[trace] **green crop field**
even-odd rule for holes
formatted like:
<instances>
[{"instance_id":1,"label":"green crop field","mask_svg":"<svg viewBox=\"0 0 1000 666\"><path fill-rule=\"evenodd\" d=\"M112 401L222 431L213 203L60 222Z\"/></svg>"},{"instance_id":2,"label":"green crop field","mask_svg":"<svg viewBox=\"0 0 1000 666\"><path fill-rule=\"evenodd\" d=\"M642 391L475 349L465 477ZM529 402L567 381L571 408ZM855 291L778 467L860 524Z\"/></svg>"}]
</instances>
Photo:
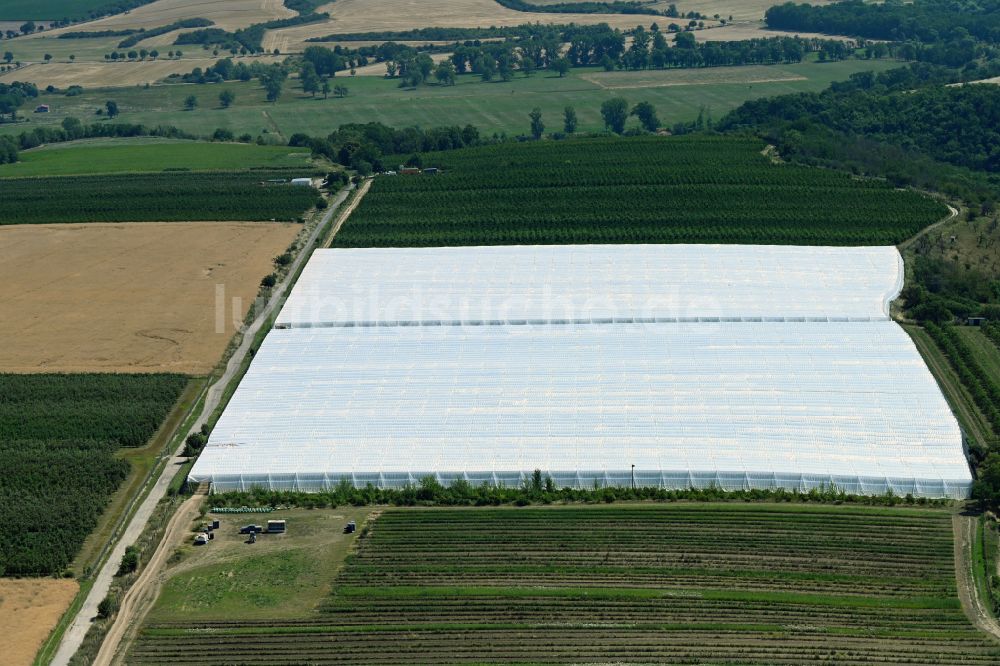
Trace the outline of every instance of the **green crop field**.
<instances>
[{"instance_id":1,"label":"green crop field","mask_svg":"<svg viewBox=\"0 0 1000 666\"><path fill-rule=\"evenodd\" d=\"M140 664L444 663L677 663L996 664L1000 658L1000 646L978 633L965 617L956 594L951 519L947 511L826 506L675 504L523 508L387 510L373 525L335 582L333 594L311 618L300 620L241 619L238 613L216 621L155 622L144 630L128 662Z\"/></svg>"},{"instance_id":2,"label":"green crop field","mask_svg":"<svg viewBox=\"0 0 1000 666\"><path fill-rule=\"evenodd\" d=\"M290 220L302 215L317 199L316 189L306 187L266 183L269 179L308 175L304 169L282 170L265 169L257 171L179 172L125 174L114 176L62 176L1 179L0 183L7 208L0 224L26 224L70 222L214 221L237 220L247 221Z\"/></svg>"},{"instance_id":3,"label":"green crop field","mask_svg":"<svg viewBox=\"0 0 1000 666\"><path fill-rule=\"evenodd\" d=\"M89 11L110 4L108 0L3 0L0 4L0 20L6 21L27 20L57 20L84 16Z\"/></svg>"},{"instance_id":4,"label":"green crop field","mask_svg":"<svg viewBox=\"0 0 1000 666\"><path fill-rule=\"evenodd\" d=\"M128 172L151 172L173 169L204 170L302 167L306 175L313 171L309 150L276 146L142 139L101 139L95 140L55 144L41 148L21 152L17 163L0 165L0 177L71 175Z\"/></svg>"},{"instance_id":5,"label":"green crop field","mask_svg":"<svg viewBox=\"0 0 1000 666\"><path fill-rule=\"evenodd\" d=\"M424 166L440 166L444 172L437 175L380 176L334 240L338 247L596 243L681 243L831 244L836 245L895 244L947 214L944 205L914 193L896 190L883 183L855 179L843 173L789 165L776 165L760 153L764 145L752 140L706 137L636 137L511 143L424 155Z\"/></svg>"},{"instance_id":6,"label":"green crop field","mask_svg":"<svg viewBox=\"0 0 1000 666\"><path fill-rule=\"evenodd\" d=\"M41 124L57 124L70 115L88 122L109 98L117 102L121 111L120 121L149 125L172 125L205 137L220 127L256 135L264 131L286 139L297 131L321 137L344 123L378 121L393 127L459 125L472 124L488 135L498 131L516 135L529 132L528 113L536 106L542 109L547 131L561 131L563 108L575 106L581 131L601 130L600 104L608 98L621 95L632 104L645 100L653 103L664 126L694 119L703 107L717 119L746 100L787 93L817 91L856 72L899 67L898 61L845 60L841 62L686 70L654 70L638 73L622 72L610 77L595 68L575 68L563 79L542 72L529 78L519 76L509 82L483 82L475 75L459 76L455 86L424 85L414 90L398 88L398 81L369 76L339 76L331 83L346 85L350 94L344 99L305 96L295 80L290 80L277 104L268 103L259 82L229 82L217 85L165 85L86 91L76 97L43 93L31 103L48 103L53 110L48 114L27 114L31 122L0 125L0 132L17 133ZM232 90L237 98L229 109L218 108L218 95L222 89ZM200 105L193 111L183 110L186 96L197 95Z\"/></svg>"},{"instance_id":7,"label":"green crop field","mask_svg":"<svg viewBox=\"0 0 1000 666\"><path fill-rule=\"evenodd\" d=\"M0 572L8 575L59 574L68 566L129 469L128 464L114 456L119 447L142 446L155 432L178 399L188 380L182 375L120 375L98 374L64 375L22 375L0 374L0 462L5 474L0 486L0 522L3 526L3 537L0 541Z\"/></svg>"}]
</instances>

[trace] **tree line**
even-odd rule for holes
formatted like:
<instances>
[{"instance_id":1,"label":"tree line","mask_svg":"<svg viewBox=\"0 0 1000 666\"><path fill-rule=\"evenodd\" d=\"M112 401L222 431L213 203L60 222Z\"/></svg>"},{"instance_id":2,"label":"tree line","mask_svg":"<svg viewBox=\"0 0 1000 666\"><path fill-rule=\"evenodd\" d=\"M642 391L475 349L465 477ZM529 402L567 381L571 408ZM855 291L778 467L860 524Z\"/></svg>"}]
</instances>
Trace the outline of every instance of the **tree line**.
<instances>
[{"instance_id":1,"label":"tree line","mask_svg":"<svg viewBox=\"0 0 1000 666\"><path fill-rule=\"evenodd\" d=\"M289 140L289 146L308 147L316 154L366 175L376 171L383 171L397 166L386 162L386 156L426 153L480 145L504 140L504 137L495 136L488 138L481 137L478 129L470 124L462 128L455 126L423 129L415 127L396 129L377 122L344 124L325 137L311 137L303 133L293 134Z\"/></svg>"},{"instance_id":2,"label":"tree line","mask_svg":"<svg viewBox=\"0 0 1000 666\"><path fill-rule=\"evenodd\" d=\"M692 32L675 30L670 40L654 23L649 30L640 25L631 32L632 43L626 48L626 34L607 25L574 27L562 33L545 33L499 42L469 42L453 45L449 59L435 65L429 55L408 47L376 51L375 60L385 62L387 78L399 78L405 86L413 87L432 81L446 85L454 84L456 76L469 73L478 75L485 81L510 80L518 73L528 77L541 70L548 70L564 77L572 67L602 66L606 71L678 68L689 68L801 62L808 53L817 52L820 60L840 60L853 56L854 50L842 41L785 37L761 38L728 42L697 42ZM891 54L888 46L877 44L865 53L865 57L884 57Z\"/></svg>"},{"instance_id":3,"label":"tree line","mask_svg":"<svg viewBox=\"0 0 1000 666\"><path fill-rule=\"evenodd\" d=\"M576 13L635 14L662 15L661 11L654 8L648 4L632 0L614 0L610 2L589 1L575 2L563 2L539 5L530 3L525 0L495 0L502 6L517 11L541 13Z\"/></svg>"},{"instance_id":4,"label":"tree line","mask_svg":"<svg viewBox=\"0 0 1000 666\"><path fill-rule=\"evenodd\" d=\"M876 39L899 41L915 40L926 43L933 43L961 32L991 43L1000 43L1000 0L916 0L906 3L900 2L868 3L861 0L847 0L826 5L797 4L790 2L769 8L765 13L765 21L769 27L782 30L848 35Z\"/></svg>"},{"instance_id":5,"label":"tree line","mask_svg":"<svg viewBox=\"0 0 1000 666\"><path fill-rule=\"evenodd\" d=\"M796 503L848 503L875 506L917 505L926 506L944 506L948 501L889 494L871 496L853 495L831 486L803 492L783 489L725 490L720 487L676 489L610 486L578 489L557 487L550 476L537 469L518 486L474 484L460 479L446 486L429 476L399 488L378 488L371 484L356 489L346 478L330 489L318 492L276 491L258 488L243 492L226 492L213 495L213 506L228 507L255 506L297 506L314 508L348 506L386 505L399 506L489 506L564 503L607 503L617 501L724 501L743 502L750 501Z\"/></svg>"}]
</instances>

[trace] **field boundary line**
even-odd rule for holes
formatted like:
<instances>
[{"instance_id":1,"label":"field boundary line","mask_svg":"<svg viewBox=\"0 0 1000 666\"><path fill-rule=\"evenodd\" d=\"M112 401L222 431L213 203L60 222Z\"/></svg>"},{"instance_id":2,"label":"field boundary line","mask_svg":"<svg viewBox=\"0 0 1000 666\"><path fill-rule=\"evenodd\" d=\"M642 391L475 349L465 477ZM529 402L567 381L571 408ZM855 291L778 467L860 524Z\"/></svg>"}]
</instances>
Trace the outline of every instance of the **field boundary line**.
<instances>
[{"instance_id":1,"label":"field boundary line","mask_svg":"<svg viewBox=\"0 0 1000 666\"><path fill-rule=\"evenodd\" d=\"M164 496L178 469L188 461L183 455L184 440L189 434L200 431L201 426L209 420L226 395L228 386L241 368L253 345L255 337L269 320L274 310L283 302L287 291L297 278L315 243L351 190L345 187L338 195L306 241L282 282L273 290L266 304L242 333L241 341L230 358L222 374L206 388L199 415L187 430L182 425L180 442L173 454L165 460L161 471L144 499L135 510L131 519L94 579L94 583L80 609L64 634L51 663L57 666L66 666L82 644L100 602L107 595L124 550L141 535L155 508Z\"/></svg>"}]
</instances>

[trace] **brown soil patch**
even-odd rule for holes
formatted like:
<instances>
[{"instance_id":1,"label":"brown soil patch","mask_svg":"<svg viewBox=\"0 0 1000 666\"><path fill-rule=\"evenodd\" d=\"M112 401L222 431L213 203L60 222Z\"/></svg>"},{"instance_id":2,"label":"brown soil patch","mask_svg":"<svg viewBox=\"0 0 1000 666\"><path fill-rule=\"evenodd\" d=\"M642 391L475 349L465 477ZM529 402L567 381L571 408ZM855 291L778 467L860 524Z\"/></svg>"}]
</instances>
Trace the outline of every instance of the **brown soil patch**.
<instances>
[{"instance_id":1,"label":"brown soil patch","mask_svg":"<svg viewBox=\"0 0 1000 666\"><path fill-rule=\"evenodd\" d=\"M89 62L61 63L57 65L38 63L27 65L15 70L0 75L0 82L25 81L33 83L40 87L51 85L62 89L71 85L80 85L86 88L132 86L157 82L174 73L186 73L197 67L204 69L214 64L219 58L185 58L175 60L162 58L155 60L110 63L106 62ZM272 56L255 58L251 61L265 63L284 59Z\"/></svg>"},{"instance_id":2,"label":"brown soil patch","mask_svg":"<svg viewBox=\"0 0 1000 666\"><path fill-rule=\"evenodd\" d=\"M0 627L5 640L2 662L8 666L30 665L41 645L71 602L78 589L78 583L69 579L40 578L36 579L0 579Z\"/></svg>"},{"instance_id":3,"label":"brown soil patch","mask_svg":"<svg viewBox=\"0 0 1000 666\"><path fill-rule=\"evenodd\" d=\"M177 372L197 375L207 373L219 360L235 330L234 321L241 321L257 293L260 279L273 270L272 258L283 252L301 229L297 224L281 223L190 222L186 223L81 224L0 226L0 308L6 315L0 319L0 372ZM217 291L223 291L222 308L217 312Z\"/></svg>"}]
</instances>

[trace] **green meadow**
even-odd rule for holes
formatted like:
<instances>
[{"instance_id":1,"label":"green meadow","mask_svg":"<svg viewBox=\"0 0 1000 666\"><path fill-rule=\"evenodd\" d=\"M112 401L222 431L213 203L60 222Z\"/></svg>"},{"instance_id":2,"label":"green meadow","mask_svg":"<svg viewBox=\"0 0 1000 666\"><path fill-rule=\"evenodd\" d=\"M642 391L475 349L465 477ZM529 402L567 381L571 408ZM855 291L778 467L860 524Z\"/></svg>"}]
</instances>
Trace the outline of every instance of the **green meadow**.
<instances>
[{"instance_id":1,"label":"green meadow","mask_svg":"<svg viewBox=\"0 0 1000 666\"><path fill-rule=\"evenodd\" d=\"M75 97L42 93L36 103L48 103L53 110L47 114L24 113L25 122L0 125L0 132L17 133L41 124L57 124L71 115L87 122L102 119L95 113L109 98L116 101L121 112L118 121L173 126L205 136L222 127L237 133L266 134L283 141L297 131L322 136L344 123L377 121L396 127L411 126L474 125L485 133L528 133L528 114L535 106L542 110L546 131L561 131L563 108L573 105L579 118L578 131L601 130L600 104L607 99L620 95L631 104L647 100L656 107L662 126L695 119L702 110L717 118L745 101L766 96L820 90L859 71L882 70L899 66L899 62L851 60L829 63L806 62L786 65L606 73L596 68L575 68L563 79L545 72L527 78L519 75L510 81L482 82L478 76L462 75L454 86L424 85L414 89L400 89L397 81L379 77L339 76L331 83L346 85L350 94L343 98L304 95L294 79L288 81L277 103L267 103L258 81L199 85L177 84L87 91ZM237 96L231 108L222 109L218 101L219 93L226 88ZM199 99L195 110L185 110L185 99L192 94Z\"/></svg>"}]
</instances>

